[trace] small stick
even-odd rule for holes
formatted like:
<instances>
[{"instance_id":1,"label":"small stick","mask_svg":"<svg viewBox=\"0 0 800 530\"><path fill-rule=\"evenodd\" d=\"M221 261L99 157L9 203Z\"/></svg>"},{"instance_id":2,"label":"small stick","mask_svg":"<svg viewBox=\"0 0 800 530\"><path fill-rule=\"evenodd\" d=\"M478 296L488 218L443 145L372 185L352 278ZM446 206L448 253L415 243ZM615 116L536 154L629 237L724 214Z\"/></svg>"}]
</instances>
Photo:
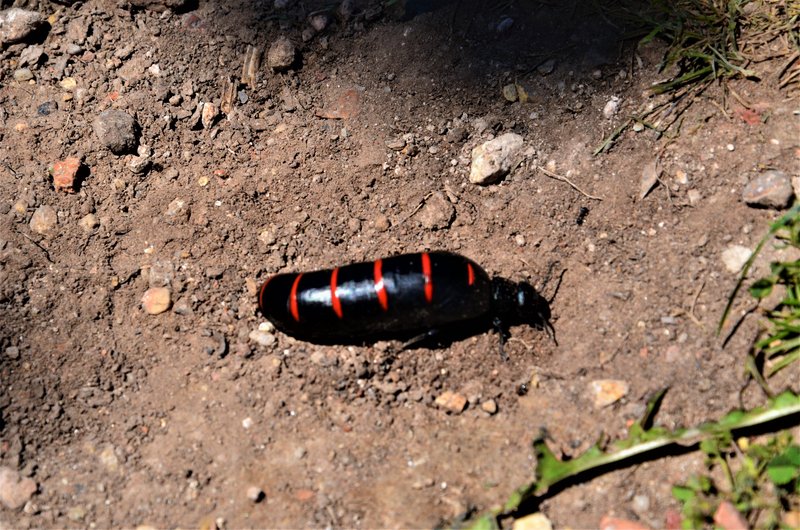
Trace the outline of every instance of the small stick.
<instances>
[{"instance_id":1,"label":"small stick","mask_svg":"<svg viewBox=\"0 0 800 530\"><path fill-rule=\"evenodd\" d=\"M536 166L538 170L542 172L546 175L554 179L559 180L568 184L574 189L586 197L590 199L596 200L600 201L602 198L595 196L593 196L585 192L572 182L568 178L549 171L541 166Z\"/></svg>"},{"instance_id":2,"label":"small stick","mask_svg":"<svg viewBox=\"0 0 800 530\"><path fill-rule=\"evenodd\" d=\"M706 278L704 277L701 283L694 296L690 307L689 312L690 317L696 320L696 316L694 315L694 311L697 302L706 282Z\"/></svg>"},{"instance_id":3,"label":"small stick","mask_svg":"<svg viewBox=\"0 0 800 530\"><path fill-rule=\"evenodd\" d=\"M31 243L37 247L43 252L45 257L49 263L53 264L54 263L51 258L47 249L43 247L43 246L28 235L22 232L17 231L17 233L28 239Z\"/></svg>"}]
</instances>

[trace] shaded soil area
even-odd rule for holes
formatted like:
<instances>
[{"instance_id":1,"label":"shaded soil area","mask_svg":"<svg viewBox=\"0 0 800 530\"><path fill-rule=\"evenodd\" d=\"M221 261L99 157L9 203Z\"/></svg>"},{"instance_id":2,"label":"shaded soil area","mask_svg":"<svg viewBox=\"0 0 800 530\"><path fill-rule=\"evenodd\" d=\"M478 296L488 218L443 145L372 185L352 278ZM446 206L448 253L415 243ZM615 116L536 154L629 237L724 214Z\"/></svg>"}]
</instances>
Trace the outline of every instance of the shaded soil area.
<instances>
[{"instance_id":1,"label":"shaded soil area","mask_svg":"<svg viewBox=\"0 0 800 530\"><path fill-rule=\"evenodd\" d=\"M668 427L698 423L760 399L757 389L743 387L742 362L758 330L758 316L748 316L726 344L715 329L737 275L724 267L720 254L733 244L754 248L776 211L745 206L742 187L766 168L798 176L800 140L796 100L777 87L778 62L760 62L763 82L734 81L738 100L711 86L667 135L627 129L607 154L592 153L627 118L658 101L646 89L666 76L657 69L665 48L624 39L633 26L607 16L592 2L414 2L337 4L219 1L172 9L153 3L147 9L92 0L68 5L37 1L23 5L49 19L30 80L15 76L31 43L9 44L2 49L0 83L0 462L36 482L38 490L20 510L0 510L0 527L431 527L501 502L534 471L529 442L543 429L558 455L576 455L602 436L619 437L643 412L648 395L669 386L657 421ZM311 344L268 329L256 306L257 287L273 273L311 270L424 250L448 250L469 256L493 275L532 284L550 300L556 340L530 326L514 326L502 360L497 335L489 329L439 347L402 348L398 341L348 346ZM598 477L545 500L540 508L557 527L595 527L603 514L615 514L663 529L667 512L677 508L669 487L703 468L701 457L687 453ZM480 187L468 182L472 149L507 131L523 136L526 156L506 179ZM101 144L93 124L106 109L122 110L136 121L136 149L117 155ZM282 35L297 45L297 60L286 71L271 72L265 56L251 84L239 83L250 46L265 50ZM69 194L54 183L54 163L79 158L83 172ZM611 379L627 388L618 401L598 408L592 382ZM166 287L171 309L151 315L141 307L145 291ZM642 198L641 175L655 162L661 173L654 189ZM435 401L448 390L467 400L463 411L444 408ZM40 231L30 221L42 205L53 209L54 221ZM502 96L504 85L521 85L528 100L511 102ZM733 322L754 304L743 297L734 304ZM757 263L756 275L778 251L769 249Z\"/></svg>"}]
</instances>

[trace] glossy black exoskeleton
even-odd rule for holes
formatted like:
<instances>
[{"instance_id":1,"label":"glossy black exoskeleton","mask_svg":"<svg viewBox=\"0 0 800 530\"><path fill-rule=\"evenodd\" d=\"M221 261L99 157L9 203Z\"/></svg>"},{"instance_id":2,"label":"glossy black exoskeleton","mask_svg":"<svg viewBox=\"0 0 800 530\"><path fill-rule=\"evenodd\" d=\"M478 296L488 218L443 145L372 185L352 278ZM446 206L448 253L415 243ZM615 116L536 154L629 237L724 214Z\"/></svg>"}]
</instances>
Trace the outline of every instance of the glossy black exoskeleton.
<instances>
[{"instance_id":1,"label":"glossy black exoskeleton","mask_svg":"<svg viewBox=\"0 0 800 530\"><path fill-rule=\"evenodd\" d=\"M549 304L529 284L512 282L501 278L492 278L475 262L457 254L446 252L431 252L399 255L377 260L312 272L279 274L268 279L260 288L258 303L262 312L279 330L296 337L314 342L364 342L378 338L406 338L436 330L458 329L474 334L491 324L506 333L508 326L522 323L549 329Z\"/></svg>"}]
</instances>

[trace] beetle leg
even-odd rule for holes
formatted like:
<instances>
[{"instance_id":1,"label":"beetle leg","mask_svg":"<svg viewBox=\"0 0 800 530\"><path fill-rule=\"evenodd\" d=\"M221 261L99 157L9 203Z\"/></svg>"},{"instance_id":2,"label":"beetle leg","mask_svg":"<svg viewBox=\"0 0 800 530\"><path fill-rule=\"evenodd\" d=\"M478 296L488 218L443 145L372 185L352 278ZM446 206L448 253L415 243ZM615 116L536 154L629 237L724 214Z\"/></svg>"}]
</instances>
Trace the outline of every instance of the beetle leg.
<instances>
[{"instance_id":1,"label":"beetle leg","mask_svg":"<svg viewBox=\"0 0 800 530\"><path fill-rule=\"evenodd\" d=\"M430 329L421 334L413 337L405 342L401 346L401 351L417 346L429 340L433 339L437 337L439 333L439 329Z\"/></svg>"},{"instance_id":2,"label":"beetle leg","mask_svg":"<svg viewBox=\"0 0 800 530\"><path fill-rule=\"evenodd\" d=\"M499 317L494 317L492 322L493 326L497 332L500 340L500 344L499 345L501 357L504 361L508 361L509 359L504 347L507 341L510 337L510 333L507 327Z\"/></svg>"}]
</instances>

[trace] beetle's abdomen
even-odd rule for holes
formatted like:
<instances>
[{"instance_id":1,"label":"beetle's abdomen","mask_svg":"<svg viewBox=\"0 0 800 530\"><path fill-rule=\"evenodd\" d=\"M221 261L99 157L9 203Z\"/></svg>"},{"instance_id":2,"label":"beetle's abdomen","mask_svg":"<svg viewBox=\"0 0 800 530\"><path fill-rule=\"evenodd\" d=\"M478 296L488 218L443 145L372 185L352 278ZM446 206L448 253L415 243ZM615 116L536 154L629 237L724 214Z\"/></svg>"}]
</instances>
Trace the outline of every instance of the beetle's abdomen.
<instances>
[{"instance_id":1,"label":"beetle's abdomen","mask_svg":"<svg viewBox=\"0 0 800 530\"><path fill-rule=\"evenodd\" d=\"M264 315L282 331L299 337L324 340L342 338L356 340L374 335L387 335L434 329L450 324L484 316L490 311L492 294L489 277L477 264L460 255L443 252L430 252L395 256L375 261L348 265L330 270L276 275L265 282L259 291L259 305Z\"/></svg>"}]
</instances>

